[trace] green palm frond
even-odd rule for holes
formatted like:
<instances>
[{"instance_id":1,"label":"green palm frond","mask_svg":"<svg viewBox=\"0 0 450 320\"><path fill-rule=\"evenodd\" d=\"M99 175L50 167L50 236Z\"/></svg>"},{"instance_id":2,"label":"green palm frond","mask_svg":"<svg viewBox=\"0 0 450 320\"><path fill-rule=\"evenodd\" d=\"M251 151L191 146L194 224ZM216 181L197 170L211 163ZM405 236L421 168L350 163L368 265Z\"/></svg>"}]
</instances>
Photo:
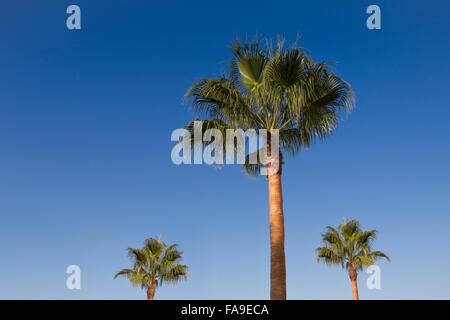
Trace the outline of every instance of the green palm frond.
<instances>
[{"instance_id":1,"label":"green palm frond","mask_svg":"<svg viewBox=\"0 0 450 320\"><path fill-rule=\"evenodd\" d=\"M360 231L360 223L356 220L352 220L350 221L345 221L340 225L338 229L344 240L348 242L353 240L358 234Z\"/></svg>"},{"instance_id":2,"label":"green palm frond","mask_svg":"<svg viewBox=\"0 0 450 320\"><path fill-rule=\"evenodd\" d=\"M344 257L336 252L336 251L329 247L321 247L316 249L317 254L316 258L318 262L322 262L328 266L334 266L341 265L343 268L344 261Z\"/></svg>"},{"instance_id":3,"label":"green palm frond","mask_svg":"<svg viewBox=\"0 0 450 320\"><path fill-rule=\"evenodd\" d=\"M249 124L249 120L245 117L251 116L251 113L249 116L249 109L246 98L241 93L235 83L231 80L222 76L217 79L205 79L193 84L192 86L185 95L185 99L192 99L192 108L197 114L211 118L216 118L228 123L240 123L240 125Z\"/></svg>"},{"instance_id":4,"label":"green palm frond","mask_svg":"<svg viewBox=\"0 0 450 320\"><path fill-rule=\"evenodd\" d=\"M292 48L291 50L287 50L274 56L269 62L267 67L267 71L265 75L267 80L275 82L279 86L284 89L288 89L296 85L301 81L302 81L301 76L304 71L304 67L306 66L305 61L308 58L305 52L303 52L298 48Z\"/></svg>"},{"instance_id":5,"label":"green palm frond","mask_svg":"<svg viewBox=\"0 0 450 320\"><path fill-rule=\"evenodd\" d=\"M299 152L301 148L304 144L302 138L303 136L301 130L297 127L293 127L291 128L287 127L280 131L279 134L280 144L280 148L285 151L288 155L295 156Z\"/></svg>"},{"instance_id":6,"label":"green palm frond","mask_svg":"<svg viewBox=\"0 0 450 320\"><path fill-rule=\"evenodd\" d=\"M338 232L333 228L330 226L327 227L327 232L323 233L322 236L322 242L326 245L334 249L337 254L342 255L344 254L345 250L345 244L344 244L342 239Z\"/></svg>"},{"instance_id":7,"label":"green palm frond","mask_svg":"<svg viewBox=\"0 0 450 320\"><path fill-rule=\"evenodd\" d=\"M136 274L136 271L134 270L128 269L124 269L115 274L113 278L115 279L119 276L122 275L126 275L126 276L134 274Z\"/></svg>"},{"instance_id":8,"label":"green palm frond","mask_svg":"<svg viewBox=\"0 0 450 320\"><path fill-rule=\"evenodd\" d=\"M263 78L266 66L268 61L260 45L261 41L257 39L250 43L241 41L236 38L231 48L235 57L234 62L240 75L240 80L247 90L255 90L263 84Z\"/></svg>"},{"instance_id":9,"label":"green palm frond","mask_svg":"<svg viewBox=\"0 0 450 320\"><path fill-rule=\"evenodd\" d=\"M181 279L187 280L188 276L188 267L185 265L176 264L178 265L174 265L167 269L163 276L161 278L161 284L164 283L169 283L173 284L178 283Z\"/></svg>"},{"instance_id":10,"label":"green palm frond","mask_svg":"<svg viewBox=\"0 0 450 320\"><path fill-rule=\"evenodd\" d=\"M388 261L391 262L391 261L390 257L389 257L384 253L380 251L372 251L374 252L370 252L369 255L372 259L377 260L379 258L384 258Z\"/></svg>"}]
</instances>

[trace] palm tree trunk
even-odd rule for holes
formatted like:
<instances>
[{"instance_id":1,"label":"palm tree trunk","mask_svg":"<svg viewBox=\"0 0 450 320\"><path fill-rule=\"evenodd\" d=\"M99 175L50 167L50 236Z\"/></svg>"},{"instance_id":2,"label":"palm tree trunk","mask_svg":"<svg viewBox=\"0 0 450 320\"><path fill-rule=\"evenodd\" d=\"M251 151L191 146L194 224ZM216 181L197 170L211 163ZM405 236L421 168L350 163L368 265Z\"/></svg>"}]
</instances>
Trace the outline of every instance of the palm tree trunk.
<instances>
[{"instance_id":1,"label":"palm tree trunk","mask_svg":"<svg viewBox=\"0 0 450 320\"><path fill-rule=\"evenodd\" d=\"M351 266L349 268L349 276L352 284L353 300L359 300L358 290L357 283L357 273L355 269Z\"/></svg>"},{"instance_id":2,"label":"palm tree trunk","mask_svg":"<svg viewBox=\"0 0 450 320\"><path fill-rule=\"evenodd\" d=\"M270 299L275 300L286 300L286 270L285 261L284 238L284 221L282 201L281 176L281 160L280 162L280 170L275 174L268 175L269 202L270 210L270 251L271 255L270 266Z\"/></svg>"},{"instance_id":3,"label":"palm tree trunk","mask_svg":"<svg viewBox=\"0 0 450 320\"><path fill-rule=\"evenodd\" d=\"M155 296L156 288L156 284L155 280L152 280L149 285L147 289L147 300L153 300L154 296Z\"/></svg>"}]
</instances>

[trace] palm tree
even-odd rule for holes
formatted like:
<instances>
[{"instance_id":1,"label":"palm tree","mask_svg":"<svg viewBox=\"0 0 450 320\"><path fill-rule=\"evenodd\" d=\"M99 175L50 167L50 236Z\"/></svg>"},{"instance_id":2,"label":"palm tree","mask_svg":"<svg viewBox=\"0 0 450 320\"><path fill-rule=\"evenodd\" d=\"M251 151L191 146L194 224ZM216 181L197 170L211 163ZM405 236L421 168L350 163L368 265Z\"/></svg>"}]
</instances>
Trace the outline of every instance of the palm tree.
<instances>
[{"instance_id":1,"label":"palm tree","mask_svg":"<svg viewBox=\"0 0 450 320\"><path fill-rule=\"evenodd\" d=\"M337 230L329 226L326 228L326 232L322 234L322 242L326 245L316 249L317 255L317 262L321 261L330 266L341 266L347 269L352 284L353 300L359 300L357 284L357 275L363 268L375 263L378 258L386 258L390 263L390 258L381 251L372 251L372 244L376 237L377 230L363 231L358 220L352 220L348 222L344 220Z\"/></svg>"},{"instance_id":2,"label":"palm tree","mask_svg":"<svg viewBox=\"0 0 450 320\"><path fill-rule=\"evenodd\" d=\"M353 106L353 95L350 86L330 70L327 64L314 62L306 52L295 44L285 49L283 40L279 39L275 42L268 40L264 42L258 38L250 42L235 40L230 48L233 55L226 73L212 79L204 79L193 84L185 96L191 103L195 113L202 115L204 119L201 126L202 134L208 129L218 129L225 137L227 129L255 129L258 135L260 128L267 131L266 143L257 152L259 158L260 150L265 150L263 154L267 154L267 161L260 161L256 164L249 161L254 153L246 155L244 167L249 175L258 175L261 168L267 168L270 215L270 299L286 299L286 275L284 241L284 223L281 182L283 153L293 156L303 147L308 147L316 139L323 140L332 134L336 128L343 112L351 110ZM271 154L271 136L278 132L280 154ZM195 120L185 126L190 134L194 134ZM279 164L278 171L271 166L274 158ZM224 139L223 143L235 146L235 142Z\"/></svg>"},{"instance_id":3,"label":"palm tree","mask_svg":"<svg viewBox=\"0 0 450 320\"><path fill-rule=\"evenodd\" d=\"M188 279L187 266L179 264L182 259L182 253L178 249L178 244L168 246L159 239L148 238L144 242L143 249L128 248L128 254L133 261L132 269L124 269L115 274L114 279L121 275L126 276L132 285L136 287L139 286L147 291L147 300L153 300L155 294L156 288L166 283L170 283L174 284L183 279Z\"/></svg>"}]
</instances>

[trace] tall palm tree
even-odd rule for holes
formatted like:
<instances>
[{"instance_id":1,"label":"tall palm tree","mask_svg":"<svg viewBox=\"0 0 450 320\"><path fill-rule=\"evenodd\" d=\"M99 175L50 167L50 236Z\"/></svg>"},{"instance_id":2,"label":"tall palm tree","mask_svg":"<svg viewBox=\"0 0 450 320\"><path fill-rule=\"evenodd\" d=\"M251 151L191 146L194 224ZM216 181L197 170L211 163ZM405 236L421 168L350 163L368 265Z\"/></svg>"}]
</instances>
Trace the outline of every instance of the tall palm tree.
<instances>
[{"instance_id":1,"label":"tall palm tree","mask_svg":"<svg viewBox=\"0 0 450 320\"><path fill-rule=\"evenodd\" d=\"M174 284L183 279L188 279L187 266L179 264L182 259L182 253L178 249L178 244L168 246L159 239L148 238L144 242L143 248L137 249L128 247L128 254L133 262L132 269L124 269L115 274L114 279L121 275L126 276L132 285L136 287L139 286L147 291L147 300L153 300L157 288L165 283L170 283Z\"/></svg>"},{"instance_id":2,"label":"tall palm tree","mask_svg":"<svg viewBox=\"0 0 450 320\"><path fill-rule=\"evenodd\" d=\"M376 237L377 230L375 229L368 231L361 230L360 223L356 220L352 220L348 222L344 221L337 229L327 226L326 232L322 234L322 242L326 245L316 249L317 255L317 261L321 261L330 266L341 266L347 269L352 284L353 300L359 300L357 284L357 276L359 271L366 267L375 263L378 258L386 258L390 263L390 258L381 251L372 251L372 244Z\"/></svg>"},{"instance_id":3,"label":"tall palm tree","mask_svg":"<svg viewBox=\"0 0 450 320\"><path fill-rule=\"evenodd\" d=\"M281 182L283 153L293 156L303 147L308 147L316 139L323 140L332 134L339 122L342 113L351 109L353 105L353 96L351 88L347 83L332 72L326 64L313 61L306 52L295 44L285 48L281 39L276 41L256 39L250 42L234 40L231 49L233 55L226 73L212 79L204 79L193 84L184 96L190 100L195 113L200 114L204 119L201 126L202 134L209 129L219 129L225 138L227 129L254 129L258 135L260 129L265 129L267 133L266 144L256 151L259 161L262 148L267 156L266 161L260 161L256 164L249 161L254 153L246 155L244 167L249 175L258 175L261 168L266 168L268 182L270 215L270 297L277 300L286 299L286 275L284 241L284 223ZM271 136L278 132L280 154L271 154ZM190 134L194 134L195 120L185 126ZM279 165L278 170L270 166L275 158ZM223 140L224 145L231 144L235 147L235 141Z\"/></svg>"}]
</instances>

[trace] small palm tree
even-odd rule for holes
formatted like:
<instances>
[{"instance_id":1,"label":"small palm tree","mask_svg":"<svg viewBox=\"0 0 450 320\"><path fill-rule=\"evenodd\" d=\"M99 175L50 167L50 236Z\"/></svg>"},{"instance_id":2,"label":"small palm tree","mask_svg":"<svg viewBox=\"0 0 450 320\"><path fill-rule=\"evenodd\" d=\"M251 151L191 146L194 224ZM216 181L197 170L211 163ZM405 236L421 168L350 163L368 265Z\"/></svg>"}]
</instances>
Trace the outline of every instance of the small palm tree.
<instances>
[{"instance_id":1,"label":"small palm tree","mask_svg":"<svg viewBox=\"0 0 450 320\"><path fill-rule=\"evenodd\" d=\"M376 237L377 230L363 231L358 220L352 220L348 222L344 220L337 230L329 226L326 228L326 232L322 234L322 242L326 245L316 249L318 262L322 261L329 266L341 266L347 269L352 284L353 300L359 300L357 284L357 275L363 268L375 263L378 258L386 258L390 263L390 258L381 251L372 251L372 244Z\"/></svg>"},{"instance_id":2,"label":"small palm tree","mask_svg":"<svg viewBox=\"0 0 450 320\"><path fill-rule=\"evenodd\" d=\"M124 269L115 274L114 279L121 275L126 276L132 285L136 287L139 286L147 291L147 300L153 300L155 294L156 288L160 286L164 283L170 283L174 284L183 279L188 279L187 266L179 264L182 259L182 253L178 249L178 244L168 246L159 239L148 238L144 241L144 245L142 249L128 248L128 255L132 258L133 262L132 269Z\"/></svg>"},{"instance_id":3,"label":"small palm tree","mask_svg":"<svg viewBox=\"0 0 450 320\"><path fill-rule=\"evenodd\" d=\"M249 161L255 153L246 155L244 167L248 174L259 175L261 168L266 168L269 194L270 219L270 298L277 300L286 299L286 277L284 235L284 219L281 180L283 153L294 157L302 147L308 148L315 140L324 140L332 134L339 124L342 114L351 110L353 106L353 93L349 85L330 70L327 64L313 61L306 52L295 44L288 48L283 47L284 40L280 39L274 44L269 40L264 43L257 39L251 42L235 40L231 48L233 55L227 73L216 78L204 79L193 84L186 94L186 98L191 99L193 108L203 118L201 129L203 134L209 129L218 129L225 138L227 129L240 130L266 130L267 134L266 142L256 153L265 149L269 160L255 164ZM271 136L279 136L279 154L271 151ZM185 127L191 134L195 134L195 124L193 120ZM227 146L235 147L235 142L223 139L225 150ZM270 164L274 162L280 165L275 169Z\"/></svg>"}]
</instances>

